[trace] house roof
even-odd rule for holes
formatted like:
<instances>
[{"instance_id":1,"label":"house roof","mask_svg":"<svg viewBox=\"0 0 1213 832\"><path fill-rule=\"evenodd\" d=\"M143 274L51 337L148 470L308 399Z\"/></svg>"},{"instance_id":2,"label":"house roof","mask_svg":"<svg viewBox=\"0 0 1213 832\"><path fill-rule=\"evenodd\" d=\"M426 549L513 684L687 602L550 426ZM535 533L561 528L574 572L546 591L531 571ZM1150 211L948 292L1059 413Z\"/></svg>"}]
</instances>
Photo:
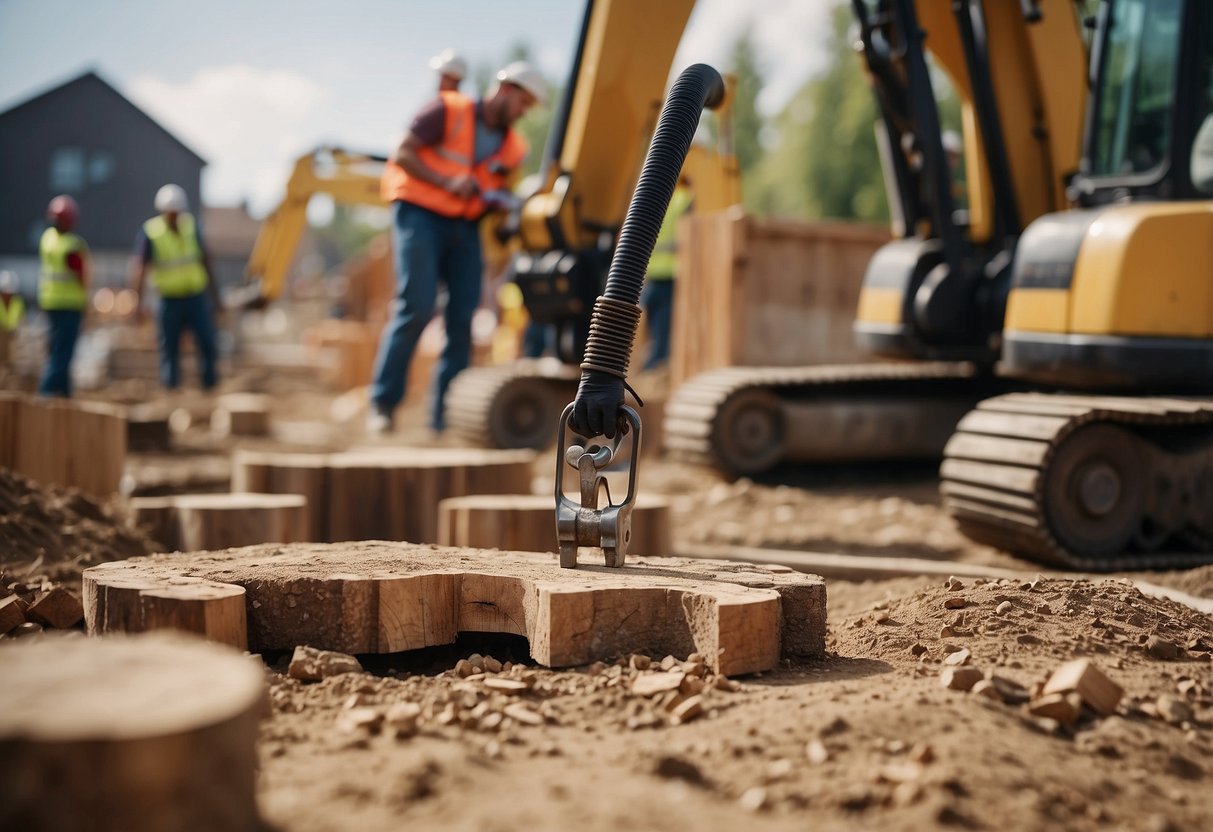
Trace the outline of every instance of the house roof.
<instances>
[{"instance_id":1,"label":"house roof","mask_svg":"<svg viewBox=\"0 0 1213 832\"><path fill-rule=\"evenodd\" d=\"M106 92L133 112L153 125L168 138L193 156L203 165L207 164L205 159L136 105L94 71L90 70L66 82L57 85L33 96L0 113L0 121L41 101L77 86L92 85Z\"/></svg>"}]
</instances>

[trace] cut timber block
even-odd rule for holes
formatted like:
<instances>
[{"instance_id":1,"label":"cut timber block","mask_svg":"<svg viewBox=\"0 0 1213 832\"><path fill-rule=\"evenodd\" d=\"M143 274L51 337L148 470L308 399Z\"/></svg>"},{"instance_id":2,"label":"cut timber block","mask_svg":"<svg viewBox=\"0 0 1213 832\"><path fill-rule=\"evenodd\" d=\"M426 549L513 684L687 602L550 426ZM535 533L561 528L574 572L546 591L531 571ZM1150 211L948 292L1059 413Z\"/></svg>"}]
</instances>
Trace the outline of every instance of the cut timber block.
<instances>
[{"instance_id":1,"label":"cut timber block","mask_svg":"<svg viewBox=\"0 0 1213 832\"><path fill-rule=\"evenodd\" d=\"M68 629L79 623L83 616L82 604L69 592L61 587L55 587L43 593L31 604L26 612L26 619L51 627L62 629Z\"/></svg>"},{"instance_id":2,"label":"cut timber block","mask_svg":"<svg viewBox=\"0 0 1213 832\"><path fill-rule=\"evenodd\" d=\"M148 526L153 539L169 550L196 551L237 547L270 542L287 543L305 540L308 516L306 498L300 495L283 494L231 493L135 498L130 502L134 522Z\"/></svg>"},{"instance_id":3,"label":"cut timber block","mask_svg":"<svg viewBox=\"0 0 1213 832\"><path fill-rule=\"evenodd\" d=\"M216 409L212 412L211 423L212 432L221 437L238 436L267 436L270 432L270 417L271 401L269 397L261 394L241 393L224 394L218 398Z\"/></svg>"},{"instance_id":4,"label":"cut timber block","mask_svg":"<svg viewBox=\"0 0 1213 832\"><path fill-rule=\"evenodd\" d=\"M185 636L163 633L101 639L54 637L18 641L1 649L5 683L0 686L0 758L9 761L0 790L0 829L38 832L85 829L101 832L159 832L163 830L262 831L255 802L257 724L265 701L265 670L259 663L234 651Z\"/></svg>"},{"instance_id":5,"label":"cut timber block","mask_svg":"<svg viewBox=\"0 0 1213 832\"><path fill-rule=\"evenodd\" d=\"M438 542L438 506L442 499L475 494L527 494L530 489L535 452L475 449L375 447L330 454L274 453L239 451L233 456L233 488L251 488L270 493L301 494L308 500L306 539L320 542L381 539L429 543Z\"/></svg>"},{"instance_id":6,"label":"cut timber block","mask_svg":"<svg viewBox=\"0 0 1213 832\"><path fill-rule=\"evenodd\" d=\"M1077 693L1085 704L1098 713L1104 715L1115 713L1124 689L1104 675L1087 657L1070 661L1057 668L1046 683L1042 691L1043 695Z\"/></svg>"},{"instance_id":7,"label":"cut timber block","mask_svg":"<svg viewBox=\"0 0 1213 832\"><path fill-rule=\"evenodd\" d=\"M533 659L549 667L575 666L633 653L685 656L697 651L717 673L741 674L771 669L782 658L822 656L826 625L825 585L822 579L780 567L672 558L640 558L619 569L588 566L562 570L550 554L450 549L375 541L337 545L262 546L219 552L137 558L98 565L84 572L86 623L90 633L153 628L144 596L156 592L158 615L170 619L173 603L163 589L194 583L216 590L225 585L241 595L241 611L247 614L247 644L237 642L231 628L205 635L255 651L286 650L302 645L345 653L390 653L452 643L460 632L508 633L527 637Z\"/></svg>"},{"instance_id":8,"label":"cut timber block","mask_svg":"<svg viewBox=\"0 0 1213 832\"><path fill-rule=\"evenodd\" d=\"M556 526L554 497L541 495L474 495L443 500L439 506L439 544L448 546L546 552L559 552ZM669 502L665 499L642 495L637 499L632 516L632 536L627 548L628 553L652 556L667 556L672 551Z\"/></svg>"},{"instance_id":9,"label":"cut timber block","mask_svg":"<svg viewBox=\"0 0 1213 832\"><path fill-rule=\"evenodd\" d=\"M86 631L93 634L146 632L161 629L174 629L247 650L247 631L246 592L240 585L178 574L170 574L167 570L157 575L130 572L107 574L107 580L85 582L83 603Z\"/></svg>"},{"instance_id":10,"label":"cut timber block","mask_svg":"<svg viewBox=\"0 0 1213 832\"><path fill-rule=\"evenodd\" d=\"M24 604L20 597L14 594L0 599L0 635L6 634L26 621Z\"/></svg>"},{"instance_id":11,"label":"cut timber block","mask_svg":"<svg viewBox=\"0 0 1213 832\"><path fill-rule=\"evenodd\" d=\"M12 441L11 463L6 465L42 484L78 488L96 497L106 498L117 491L124 471L127 446L127 430L125 413L121 408L95 403L81 403L64 400L47 401L23 397L14 408L9 399L0 410L0 443Z\"/></svg>"},{"instance_id":12,"label":"cut timber block","mask_svg":"<svg viewBox=\"0 0 1213 832\"><path fill-rule=\"evenodd\" d=\"M168 415L164 413L155 413L133 407L127 411L127 451L150 453L166 453L172 450L172 436Z\"/></svg>"}]
</instances>

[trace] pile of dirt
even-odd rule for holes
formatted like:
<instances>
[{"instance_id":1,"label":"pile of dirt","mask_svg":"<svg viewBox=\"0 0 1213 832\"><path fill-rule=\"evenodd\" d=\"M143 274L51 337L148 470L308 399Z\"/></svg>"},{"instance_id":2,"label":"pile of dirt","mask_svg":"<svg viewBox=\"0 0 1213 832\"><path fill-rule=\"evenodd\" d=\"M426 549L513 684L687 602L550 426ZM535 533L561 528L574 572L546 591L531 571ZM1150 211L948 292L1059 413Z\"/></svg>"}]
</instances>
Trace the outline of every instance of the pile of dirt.
<instances>
[{"instance_id":1,"label":"pile of dirt","mask_svg":"<svg viewBox=\"0 0 1213 832\"><path fill-rule=\"evenodd\" d=\"M663 672L690 674L685 662L627 657L613 665L564 672L516 666L494 673L448 660L442 673L391 665L305 685L283 674L273 675L273 714L263 724L261 800L270 820L293 832L336 828L391 829L413 821L427 827L597 829L861 828L866 829L1201 829L1213 812L1213 792L1205 788L1213 742L1213 621L1185 606L1144 595L1127 583L1048 580L1013 582L949 580L945 585L903 580L886 584L831 584L832 630L828 659L708 686L695 719L674 719L662 701L686 694L658 690ZM943 670L964 663L1028 692L1064 662L1086 656L1125 694L1110 716L1087 710L1071 725L1033 715L1019 698L952 690L940 683Z\"/></svg>"},{"instance_id":2,"label":"pile of dirt","mask_svg":"<svg viewBox=\"0 0 1213 832\"><path fill-rule=\"evenodd\" d=\"M59 582L78 595L82 570L92 565L151 553L158 548L145 534L133 526L117 505L102 503L76 489L41 485L9 469L0 468L0 572L26 583L39 579Z\"/></svg>"}]
</instances>

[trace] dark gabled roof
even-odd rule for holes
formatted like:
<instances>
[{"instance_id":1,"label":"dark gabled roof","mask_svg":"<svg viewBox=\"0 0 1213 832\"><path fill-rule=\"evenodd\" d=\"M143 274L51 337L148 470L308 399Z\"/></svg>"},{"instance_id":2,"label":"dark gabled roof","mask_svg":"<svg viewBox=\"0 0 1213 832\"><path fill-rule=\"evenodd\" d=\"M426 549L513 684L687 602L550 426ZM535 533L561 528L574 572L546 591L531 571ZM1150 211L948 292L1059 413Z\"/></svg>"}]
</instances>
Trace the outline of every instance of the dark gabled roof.
<instances>
[{"instance_id":1,"label":"dark gabled roof","mask_svg":"<svg viewBox=\"0 0 1213 832\"><path fill-rule=\"evenodd\" d=\"M56 95L70 88L84 84L93 84L98 86L139 116L154 126L167 137L194 157L203 165L207 164L205 159L107 82L92 69L74 78L35 95L0 113L0 121L10 115L46 98Z\"/></svg>"}]
</instances>

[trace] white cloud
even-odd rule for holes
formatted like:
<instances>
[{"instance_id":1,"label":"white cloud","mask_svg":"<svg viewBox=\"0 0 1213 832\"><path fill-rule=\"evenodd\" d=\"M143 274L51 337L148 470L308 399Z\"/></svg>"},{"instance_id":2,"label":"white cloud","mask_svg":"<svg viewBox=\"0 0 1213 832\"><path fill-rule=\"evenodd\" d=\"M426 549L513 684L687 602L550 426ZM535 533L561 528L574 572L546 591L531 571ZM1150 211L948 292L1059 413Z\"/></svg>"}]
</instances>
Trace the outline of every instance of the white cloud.
<instances>
[{"instance_id":1,"label":"white cloud","mask_svg":"<svg viewBox=\"0 0 1213 832\"><path fill-rule=\"evenodd\" d=\"M263 213L281 198L289 170L289 160L309 149L315 142L314 122L328 94L319 84L291 71L261 69L240 65L201 68L183 83L172 83L148 76L136 77L127 88L131 99L209 161L203 183L204 199L213 204L230 204L249 197L255 212Z\"/></svg>"},{"instance_id":2,"label":"white cloud","mask_svg":"<svg viewBox=\"0 0 1213 832\"><path fill-rule=\"evenodd\" d=\"M751 26L766 83L758 99L759 109L766 115L773 115L782 107L809 76L824 68L823 44L829 32L831 12L839 0L701 0L697 4L676 56L674 66L676 70L696 62L705 62L726 69L732 46L747 26Z\"/></svg>"}]
</instances>

